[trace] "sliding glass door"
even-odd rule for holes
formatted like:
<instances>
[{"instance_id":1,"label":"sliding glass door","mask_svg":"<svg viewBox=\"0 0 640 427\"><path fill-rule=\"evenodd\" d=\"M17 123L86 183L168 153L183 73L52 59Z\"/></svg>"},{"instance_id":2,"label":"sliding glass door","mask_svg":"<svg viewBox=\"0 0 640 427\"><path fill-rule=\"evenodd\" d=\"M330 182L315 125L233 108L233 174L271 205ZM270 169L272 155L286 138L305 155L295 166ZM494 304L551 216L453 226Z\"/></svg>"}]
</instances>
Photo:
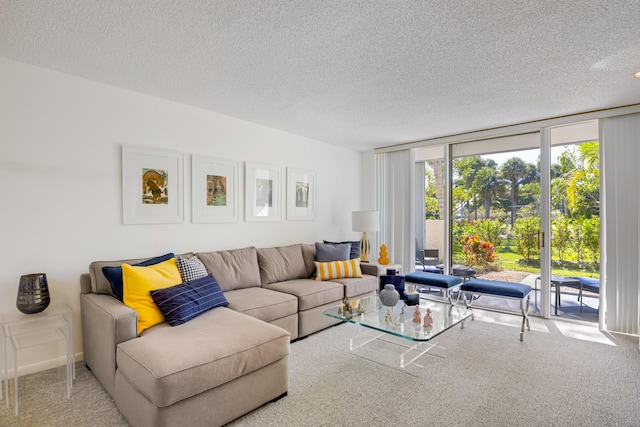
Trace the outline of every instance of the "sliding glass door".
<instances>
[{"instance_id":1,"label":"sliding glass door","mask_svg":"<svg viewBox=\"0 0 640 427\"><path fill-rule=\"evenodd\" d=\"M552 315L579 320L598 322L599 309L600 269L600 162L597 121L554 128L550 129L550 181L551 261Z\"/></svg>"},{"instance_id":2,"label":"sliding glass door","mask_svg":"<svg viewBox=\"0 0 640 427\"><path fill-rule=\"evenodd\" d=\"M540 183L540 133L520 135L460 144L452 146L451 189L452 198L451 221L451 259L450 272L466 280L472 277L502 281L524 283L534 288L541 288L541 209L542 193ZM517 305L513 307L506 307L512 302L482 296L475 304L504 309L517 309ZM538 303L536 293L531 300L535 307Z\"/></svg>"}]
</instances>

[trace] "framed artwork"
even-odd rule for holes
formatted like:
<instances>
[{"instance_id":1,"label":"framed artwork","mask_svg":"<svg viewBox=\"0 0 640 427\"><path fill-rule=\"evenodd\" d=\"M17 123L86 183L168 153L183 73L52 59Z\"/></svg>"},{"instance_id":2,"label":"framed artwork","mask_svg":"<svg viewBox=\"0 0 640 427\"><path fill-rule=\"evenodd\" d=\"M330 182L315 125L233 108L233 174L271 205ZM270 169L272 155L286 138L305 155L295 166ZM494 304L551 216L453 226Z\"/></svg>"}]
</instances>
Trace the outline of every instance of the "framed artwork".
<instances>
[{"instance_id":1,"label":"framed artwork","mask_svg":"<svg viewBox=\"0 0 640 427\"><path fill-rule=\"evenodd\" d=\"M147 147L122 145L122 172L123 224L142 224L183 223L183 154L176 151Z\"/></svg>"},{"instance_id":2,"label":"framed artwork","mask_svg":"<svg viewBox=\"0 0 640 427\"><path fill-rule=\"evenodd\" d=\"M316 215L315 211L316 187L316 176L315 172L307 170L291 168L287 168L287 220L315 220Z\"/></svg>"},{"instance_id":3,"label":"framed artwork","mask_svg":"<svg viewBox=\"0 0 640 427\"><path fill-rule=\"evenodd\" d=\"M215 223L238 222L239 218L238 161L210 157L191 155L192 223Z\"/></svg>"},{"instance_id":4,"label":"framed artwork","mask_svg":"<svg viewBox=\"0 0 640 427\"><path fill-rule=\"evenodd\" d=\"M247 162L245 166L245 221L281 221L281 168L276 166L258 163Z\"/></svg>"}]
</instances>

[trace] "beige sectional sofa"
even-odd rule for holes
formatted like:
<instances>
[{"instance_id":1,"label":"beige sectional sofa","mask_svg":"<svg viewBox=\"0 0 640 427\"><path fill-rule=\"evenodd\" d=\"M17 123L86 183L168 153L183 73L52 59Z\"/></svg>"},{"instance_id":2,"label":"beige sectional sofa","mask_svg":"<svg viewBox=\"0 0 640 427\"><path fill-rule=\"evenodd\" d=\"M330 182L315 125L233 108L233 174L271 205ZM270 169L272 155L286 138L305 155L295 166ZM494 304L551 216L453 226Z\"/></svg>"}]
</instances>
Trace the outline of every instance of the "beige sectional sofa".
<instances>
[{"instance_id":1,"label":"beige sectional sofa","mask_svg":"<svg viewBox=\"0 0 640 427\"><path fill-rule=\"evenodd\" d=\"M146 259L93 262L82 279L81 310L85 362L115 401L121 412L133 426L171 426L175 425L206 426L222 425L254 409L287 393L289 343L337 323L334 319L322 315L322 309L338 304L345 296L352 298L373 293L379 288L376 276L366 274L361 278L346 278L327 281L313 280L315 253L315 245L298 244L288 246L259 249L252 247L226 251L203 252L195 254L217 280L229 303L228 307L215 308L181 325L173 327L165 322L145 330L137 336L137 313L115 298L110 285L102 272L103 267L137 263ZM363 263L363 272L375 273Z\"/></svg>"}]
</instances>

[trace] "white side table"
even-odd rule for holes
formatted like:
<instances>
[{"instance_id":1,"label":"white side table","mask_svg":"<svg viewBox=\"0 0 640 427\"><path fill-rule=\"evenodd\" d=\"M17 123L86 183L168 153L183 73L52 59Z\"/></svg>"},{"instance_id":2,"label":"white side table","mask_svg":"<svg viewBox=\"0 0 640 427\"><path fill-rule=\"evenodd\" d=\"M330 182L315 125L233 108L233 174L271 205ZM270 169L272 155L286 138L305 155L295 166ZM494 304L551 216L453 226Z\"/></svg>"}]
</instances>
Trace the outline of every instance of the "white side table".
<instances>
[{"instance_id":1,"label":"white side table","mask_svg":"<svg viewBox=\"0 0 640 427\"><path fill-rule=\"evenodd\" d=\"M0 314L0 346L2 361L1 366L6 404L9 408L9 388L10 384L9 371L9 354L13 363L12 369L13 381L13 391L15 415L18 415L18 357L21 351L33 347L56 342L63 345L65 354L66 366L66 397L70 398L72 384L75 377L75 368L73 350L72 309L66 304L58 308L50 308L40 313L27 315L17 312L6 312ZM0 399L2 391L2 384L0 384Z\"/></svg>"},{"instance_id":2,"label":"white side table","mask_svg":"<svg viewBox=\"0 0 640 427\"><path fill-rule=\"evenodd\" d=\"M372 262L368 262L370 263L361 263L361 266L364 265L375 267L377 271L377 277L381 276L386 274L387 269L394 269L396 270L396 274L401 274L402 266L401 264L394 264L392 263L385 265L380 264Z\"/></svg>"}]
</instances>

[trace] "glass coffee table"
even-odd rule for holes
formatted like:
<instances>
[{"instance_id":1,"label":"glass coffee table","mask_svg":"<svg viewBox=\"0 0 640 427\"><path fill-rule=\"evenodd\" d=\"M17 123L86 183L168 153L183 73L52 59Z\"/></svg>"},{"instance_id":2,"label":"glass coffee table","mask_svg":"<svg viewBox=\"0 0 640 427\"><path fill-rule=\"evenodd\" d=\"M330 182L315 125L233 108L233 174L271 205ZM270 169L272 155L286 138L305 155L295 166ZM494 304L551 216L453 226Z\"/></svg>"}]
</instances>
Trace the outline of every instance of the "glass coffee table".
<instances>
[{"instance_id":1,"label":"glass coffee table","mask_svg":"<svg viewBox=\"0 0 640 427\"><path fill-rule=\"evenodd\" d=\"M350 351L355 350L375 340L393 336L409 341L392 342L407 348L400 356L400 367L405 368L437 345L430 342L436 337L451 328L459 324L464 328L464 321L472 315L471 309L442 302L423 299L419 299L419 304L415 306L407 306L402 299L393 307L384 306L377 295L373 295L350 301L351 310L346 310L344 304L324 310L323 314L340 320L358 325L359 329L358 335L350 339ZM415 324L414 313L417 306L420 313L420 321ZM431 321L425 323L424 319L429 310Z\"/></svg>"}]
</instances>

